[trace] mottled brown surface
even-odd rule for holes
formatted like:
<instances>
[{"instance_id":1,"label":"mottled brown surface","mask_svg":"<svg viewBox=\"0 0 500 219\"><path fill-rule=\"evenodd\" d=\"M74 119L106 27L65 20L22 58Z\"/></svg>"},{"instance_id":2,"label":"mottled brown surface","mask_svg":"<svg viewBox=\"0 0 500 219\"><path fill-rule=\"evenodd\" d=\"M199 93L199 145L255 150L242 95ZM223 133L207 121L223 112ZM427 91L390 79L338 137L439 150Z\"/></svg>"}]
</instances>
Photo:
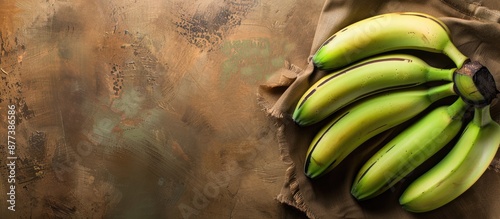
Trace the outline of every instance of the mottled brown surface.
<instances>
[{"instance_id":1,"label":"mottled brown surface","mask_svg":"<svg viewBox=\"0 0 500 219\"><path fill-rule=\"evenodd\" d=\"M370 218L456 218L467 214L483 218L498 214L500 167L500 151L481 181L451 207L442 209L436 214L410 214L399 208L395 192L385 193L382 198L358 203L351 196L347 187L350 178L331 180L335 175L316 181L308 181L304 175L294 175L296 169L302 174L301 160L313 130L300 129L285 118L281 121L266 115L261 107L275 101L302 69L307 69L307 56L335 30L367 16L389 11L410 10L428 12L445 17L444 22L452 28L452 39L465 54L490 66L495 79L499 79L498 44L500 14L497 10L500 6L497 0L465 1L457 0L395 1L329 0L301 1L279 0L142 0L0 0L0 163L0 218L287 218L306 218L305 214L278 202L287 203L309 211L310 216ZM15 136L9 133L9 106L15 106ZM8 204L10 185L15 185L15 212L9 211ZM15 184L10 182L9 156L15 156ZM8 136L16 138L15 154L8 155ZM497 122L500 118L500 103L492 106L492 116ZM351 172L357 166L345 163L338 173ZM257 92L263 95L258 105ZM460 18L477 20L464 22ZM269 80L277 75L281 80Z\"/></svg>"},{"instance_id":2,"label":"mottled brown surface","mask_svg":"<svg viewBox=\"0 0 500 219\"><path fill-rule=\"evenodd\" d=\"M16 105L16 212L8 211L6 201L0 202L0 218L304 218L301 213L277 203L275 199L283 184L286 165L281 162L273 125L256 103L257 85L266 80L266 76L286 63L305 64L323 1L272 1L240 0L236 1L128 0L91 1L77 0L62 1L0 0L0 116L0 161L6 163L7 115L9 105ZM6 164L0 167L0 200L6 200L8 170Z\"/></svg>"}]
</instances>

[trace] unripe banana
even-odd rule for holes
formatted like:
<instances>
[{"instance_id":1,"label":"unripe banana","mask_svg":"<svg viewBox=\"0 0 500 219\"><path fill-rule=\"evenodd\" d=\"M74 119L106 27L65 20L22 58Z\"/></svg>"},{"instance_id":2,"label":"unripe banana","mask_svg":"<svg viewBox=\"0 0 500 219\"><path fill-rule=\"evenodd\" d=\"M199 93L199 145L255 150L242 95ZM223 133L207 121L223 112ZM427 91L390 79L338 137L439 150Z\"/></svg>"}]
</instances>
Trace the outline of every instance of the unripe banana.
<instances>
[{"instance_id":1,"label":"unripe banana","mask_svg":"<svg viewBox=\"0 0 500 219\"><path fill-rule=\"evenodd\" d=\"M456 144L452 149L441 161L428 171L411 183L401 196L399 201L403 208L409 211L416 212L425 212L433 210L443 206L450 202L462 194L472 186L481 176L487 169L494 158L500 143L500 125L493 121L490 115L489 106L480 108L475 108L474 119L469 123Z\"/></svg>"},{"instance_id":2,"label":"unripe banana","mask_svg":"<svg viewBox=\"0 0 500 219\"><path fill-rule=\"evenodd\" d=\"M463 100L459 98L451 106L443 106L436 108L403 131L385 145L370 158L362 167L359 171L354 181L351 192L354 197L359 200L364 200L372 198L384 192L391 187L450 142L459 132L463 124L462 119L468 106Z\"/></svg>"},{"instance_id":3,"label":"unripe banana","mask_svg":"<svg viewBox=\"0 0 500 219\"><path fill-rule=\"evenodd\" d=\"M453 84L449 83L428 89L414 88L388 92L373 96L356 103L341 111L334 119L321 129L313 139L308 150L305 162L305 173L308 177L313 178L317 177L329 171L339 164L342 160L361 144L376 135L408 120L421 112L434 102L447 96L454 95Z\"/></svg>"},{"instance_id":4,"label":"unripe banana","mask_svg":"<svg viewBox=\"0 0 500 219\"><path fill-rule=\"evenodd\" d=\"M385 52L403 49L415 49L446 54L459 69L468 58L461 53L452 43L449 36L449 30L445 24L436 18L428 14L412 12L405 12L401 13L390 13L379 15L362 20L352 24L339 31L326 40L314 55L312 59L314 65L321 69L330 70L339 68L368 57Z\"/></svg>"},{"instance_id":5,"label":"unripe banana","mask_svg":"<svg viewBox=\"0 0 500 219\"><path fill-rule=\"evenodd\" d=\"M380 92L394 89L414 86L431 81L450 81L452 80L455 69L442 69L431 67L422 60L414 56L405 54L389 54L370 58L327 75L322 78L309 88L304 94L297 105L293 115L293 120L298 124L302 126L310 125L321 121L341 108L354 101L363 97Z\"/></svg>"}]
</instances>

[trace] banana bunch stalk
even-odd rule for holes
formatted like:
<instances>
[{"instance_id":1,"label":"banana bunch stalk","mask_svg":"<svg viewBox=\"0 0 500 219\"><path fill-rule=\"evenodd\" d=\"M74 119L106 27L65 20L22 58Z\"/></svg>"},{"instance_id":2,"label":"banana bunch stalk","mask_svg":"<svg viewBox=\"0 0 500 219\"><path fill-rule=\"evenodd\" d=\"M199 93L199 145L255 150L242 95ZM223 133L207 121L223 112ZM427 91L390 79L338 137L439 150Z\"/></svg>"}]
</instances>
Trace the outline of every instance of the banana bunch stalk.
<instances>
[{"instance_id":1,"label":"banana bunch stalk","mask_svg":"<svg viewBox=\"0 0 500 219\"><path fill-rule=\"evenodd\" d=\"M466 126L455 148L438 164L411 184L400 198L401 205L409 211L422 212L438 208L456 198L476 182L493 158L500 143L500 126L489 117L489 107L498 94L494 79L486 67L462 54L451 41L448 27L438 19L428 14L413 12L383 14L359 21L340 30L324 42L312 58L315 68L330 72L312 85L302 96L295 107L292 118L296 124L303 127L324 124L313 138L307 152L304 167L305 174L312 179L325 175L335 168L350 154L374 136L407 122L415 121L384 145L362 166L353 182L351 192L354 198L361 200L373 198L390 188L441 149L460 136L460 132ZM418 50L444 54L456 65L446 69L435 68L416 56L401 51ZM475 116L470 122L464 115L471 109L475 109ZM447 103L454 99L454 104Z\"/></svg>"}]
</instances>

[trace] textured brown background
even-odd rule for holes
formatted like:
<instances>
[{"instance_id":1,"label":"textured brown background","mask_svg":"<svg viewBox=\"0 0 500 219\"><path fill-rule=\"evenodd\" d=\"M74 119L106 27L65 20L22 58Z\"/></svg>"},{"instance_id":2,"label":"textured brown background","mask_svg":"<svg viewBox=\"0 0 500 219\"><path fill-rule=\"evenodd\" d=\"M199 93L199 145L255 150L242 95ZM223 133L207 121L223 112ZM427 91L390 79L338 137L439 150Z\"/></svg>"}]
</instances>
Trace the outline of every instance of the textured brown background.
<instances>
[{"instance_id":1,"label":"textured brown background","mask_svg":"<svg viewBox=\"0 0 500 219\"><path fill-rule=\"evenodd\" d=\"M4 164L7 156L6 139L7 106L14 103L17 107L16 212L9 212L5 201L0 202L0 218L300 218L304 215L277 203L275 198L283 185L285 166L281 161L275 138L276 132L272 123L260 109L256 102L257 85L265 81L268 74L283 66L285 62L304 64L312 43L315 26L324 1L308 1L236 0L232 1L134 0L45 0L0 0L0 116L0 159ZM0 200L7 200L7 166L2 164L0 170Z\"/></svg>"},{"instance_id":2,"label":"textured brown background","mask_svg":"<svg viewBox=\"0 0 500 219\"><path fill-rule=\"evenodd\" d=\"M366 1L369 5L360 6L356 1L343 0L311 1L283 0L0 0L0 218L305 218L304 214L277 202L278 194L286 194L288 161L283 162L278 144L279 132L274 119L270 119L257 103L258 88L280 69L291 64L304 68L312 48L324 39L318 36L331 34L325 25L343 26L366 15L384 11L412 9L420 11L433 11L440 15L469 18L468 11L475 11L470 15L485 15L500 20L500 15L485 9L499 7L497 0L465 1L430 0L422 1ZM7 114L9 105L17 106L16 135L16 212L7 211L8 174L7 162ZM467 193L468 200L482 200L469 206L461 206L462 212L470 208L498 212L498 205L482 198L485 193L499 194L500 188L483 179L476 188L480 193ZM380 207L387 204L379 200L351 208L340 209L343 217L355 215L369 215L373 218L385 218L389 215L400 215L399 208L386 211ZM500 162L495 160L486 176L490 179L499 179ZM347 190L341 194L320 194L324 197L342 200L346 196L352 201ZM316 27L325 2L330 14L324 16L323 26ZM476 46L465 38L457 38L462 49ZM485 51L494 47L479 41ZM331 181L319 181L325 187L331 187ZM335 203L322 203L327 206L343 208ZM498 120L500 113L496 109L492 115ZM293 139L304 140L300 134ZM497 35L486 35L486 40ZM362 206L366 212L357 211ZM462 35L474 35L466 31Z\"/></svg>"}]
</instances>

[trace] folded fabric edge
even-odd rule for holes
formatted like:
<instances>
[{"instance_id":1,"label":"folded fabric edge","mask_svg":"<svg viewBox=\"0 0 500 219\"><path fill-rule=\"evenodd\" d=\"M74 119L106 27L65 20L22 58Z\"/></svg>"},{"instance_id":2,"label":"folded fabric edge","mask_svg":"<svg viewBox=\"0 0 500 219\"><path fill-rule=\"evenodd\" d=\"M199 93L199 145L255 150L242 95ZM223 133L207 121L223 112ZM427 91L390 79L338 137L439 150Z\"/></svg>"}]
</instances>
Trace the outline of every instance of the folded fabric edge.
<instances>
[{"instance_id":1,"label":"folded fabric edge","mask_svg":"<svg viewBox=\"0 0 500 219\"><path fill-rule=\"evenodd\" d=\"M314 72L314 65L311 61L308 65L306 69L301 71L297 73L297 77L287 88L281 95L277 101L274 104L267 112L272 116L278 118L283 118L285 115L300 98L305 91L309 88L309 83L308 83L310 75Z\"/></svg>"},{"instance_id":2,"label":"folded fabric edge","mask_svg":"<svg viewBox=\"0 0 500 219\"><path fill-rule=\"evenodd\" d=\"M295 163L293 161L290 156L289 150L287 146L288 143L284 134L285 132L285 123L277 124L278 128L277 136L279 148L281 153L281 158L284 163L288 165L285 175L284 184L280 194L275 198L280 202L286 204L295 208L305 213L307 217L312 219L317 218L309 208L307 204L304 201L304 199L300 190L299 183L297 180L296 175L297 172ZM291 195L292 201L290 198Z\"/></svg>"},{"instance_id":3,"label":"folded fabric edge","mask_svg":"<svg viewBox=\"0 0 500 219\"><path fill-rule=\"evenodd\" d=\"M285 126L286 120L270 115L268 109L268 103L263 96L259 93L257 93L257 101L261 108L266 114L272 118L275 119L274 124L277 128L277 134L278 145L280 153L280 158L283 163L287 166L284 179L282 188L280 192L275 198L279 203L285 204L294 208L306 214L307 217L313 219L317 218L305 203L299 188L299 184L296 178L296 166L290 156L289 150L287 146L288 143L284 134L285 132Z\"/></svg>"},{"instance_id":4,"label":"folded fabric edge","mask_svg":"<svg viewBox=\"0 0 500 219\"><path fill-rule=\"evenodd\" d=\"M284 66L272 73L268 80L259 86L257 93L257 101L261 108L263 110L269 115L274 118L283 118L285 113L281 110L277 110L277 102L284 98L283 92L278 91L279 98L273 99L272 95L275 90L284 89L289 90L288 88L295 82L297 78L303 71L301 68L285 60Z\"/></svg>"},{"instance_id":5,"label":"folded fabric edge","mask_svg":"<svg viewBox=\"0 0 500 219\"><path fill-rule=\"evenodd\" d=\"M465 1L461 0L442 0L440 1L452 8L456 11L460 13L478 20L497 22L497 23L500 22L500 11L483 6L481 3L472 1L472 2Z\"/></svg>"},{"instance_id":6,"label":"folded fabric edge","mask_svg":"<svg viewBox=\"0 0 500 219\"><path fill-rule=\"evenodd\" d=\"M259 85L260 88L266 90L271 90L277 87L286 87L293 83L302 70L301 68L295 65L290 63L287 61L285 61L284 66L277 71L263 84Z\"/></svg>"}]
</instances>

